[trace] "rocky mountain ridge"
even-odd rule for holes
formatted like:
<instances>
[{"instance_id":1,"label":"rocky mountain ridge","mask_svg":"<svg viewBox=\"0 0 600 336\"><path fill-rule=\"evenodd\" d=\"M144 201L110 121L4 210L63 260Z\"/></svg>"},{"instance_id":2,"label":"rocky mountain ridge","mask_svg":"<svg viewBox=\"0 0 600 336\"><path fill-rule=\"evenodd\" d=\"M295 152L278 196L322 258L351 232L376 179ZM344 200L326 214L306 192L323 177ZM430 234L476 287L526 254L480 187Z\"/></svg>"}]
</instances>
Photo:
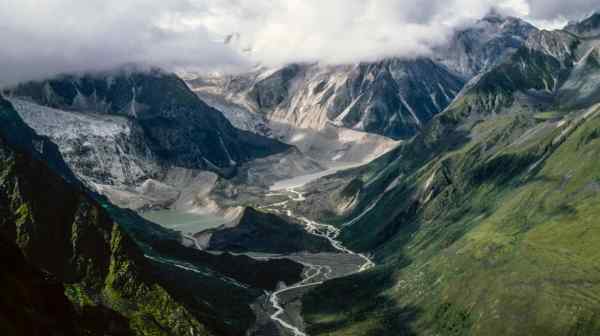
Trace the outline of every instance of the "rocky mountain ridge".
<instances>
[{"instance_id":1,"label":"rocky mountain ridge","mask_svg":"<svg viewBox=\"0 0 600 336\"><path fill-rule=\"evenodd\" d=\"M203 97L217 97L230 103L238 116L244 110L260 117L262 129L271 122L276 134L281 124L300 129L322 130L332 124L340 127L377 134L397 139L406 139L411 137L434 116L446 108L470 78L501 60L522 45L535 28L519 19L491 14L471 26L458 31L447 45L436 49L433 58L400 59L392 58L370 63L331 66L315 64L293 64L273 69L260 68L253 72L243 75L203 77L190 81L190 86ZM292 138L294 133L287 134L283 132L282 139Z\"/></svg>"}]
</instances>

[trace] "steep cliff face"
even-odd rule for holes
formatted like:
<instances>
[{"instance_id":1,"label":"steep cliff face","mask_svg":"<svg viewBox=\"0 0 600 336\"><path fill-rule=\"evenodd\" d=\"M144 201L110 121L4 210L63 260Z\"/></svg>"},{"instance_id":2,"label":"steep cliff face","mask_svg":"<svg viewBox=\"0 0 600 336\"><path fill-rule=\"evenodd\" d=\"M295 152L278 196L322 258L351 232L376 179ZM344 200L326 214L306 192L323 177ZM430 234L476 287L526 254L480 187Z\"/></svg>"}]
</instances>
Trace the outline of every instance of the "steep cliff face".
<instances>
[{"instance_id":1,"label":"steep cliff face","mask_svg":"<svg viewBox=\"0 0 600 336\"><path fill-rule=\"evenodd\" d=\"M11 247L16 245L32 269L16 269L15 277L25 277L25 289L15 295L34 304L38 286L46 286L46 282L38 282L40 271L53 279L48 285L63 307L55 312L48 312L44 305L37 307L41 314L47 317L50 324L66 319L61 313L91 314L86 316L93 321L106 321L106 329L113 325L115 334L120 334L211 335L215 334L242 335L255 321L249 304L263 292L260 288L271 288L280 281L291 283L299 280L302 266L283 260L272 266L269 262L257 262L244 257L204 255L199 251L188 249L179 244L179 234L152 225L134 214L114 207L102 198L93 195L66 170L57 148L45 138L38 136L22 122L9 103L2 99L0 113L4 128L0 128L0 235L8 242L3 252L15 254ZM238 265L238 269L243 270L250 265L263 271L258 276L221 267L226 263ZM63 286L72 306L68 309L63 296L59 295ZM74 330L100 327L90 322L92 326L73 325ZM2 279L12 285L16 279L10 276ZM2 324L9 328L24 328L23 325ZM182 255L187 249L194 259ZM190 286L181 286L181 280ZM196 290L204 287L208 292Z\"/></svg>"}]
</instances>

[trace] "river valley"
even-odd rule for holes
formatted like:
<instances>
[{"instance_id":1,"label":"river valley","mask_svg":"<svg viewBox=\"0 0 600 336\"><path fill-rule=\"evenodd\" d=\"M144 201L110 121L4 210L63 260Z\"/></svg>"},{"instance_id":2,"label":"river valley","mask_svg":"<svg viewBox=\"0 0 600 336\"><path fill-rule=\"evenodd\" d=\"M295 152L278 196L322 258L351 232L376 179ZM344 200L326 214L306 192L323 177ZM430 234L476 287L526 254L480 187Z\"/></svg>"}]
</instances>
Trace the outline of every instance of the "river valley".
<instances>
[{"instance_id":1,"label":"river valley","mask_svg":"<svg viewBox=\"0 0 600 336\"><path fill-rule=\"evenodd\" d=\"M337 238L340 230L330 225L318 223L307 218L295 215L292 211L287 209L288 202L300 202L305 199L298 187L289 187L284 191L289 198L289 201L279 202L273 205L262 207L263 210L277 213L281 213L300 222L306 231L314 235L326 238L339 253L328 254L306 255L291 256L291 259L305 265L304 279L299 283L279 289L269 295L269 302L273 311L269 318L277 323L282 329L282 335L304 336L308 335L303 331L303 323L300 314L300 297L311 287L319 285L328 280L364 271L375 265L366 255L356 253L346 248ZM311 179L306 179L304 183L308 183Z\"/></svg>"},{"instance_id":2,"label":"river valley","mask_svg":"<svg viewBox=\"0 0 600 336\"><path fill-rule=\"evenodd\" d=\"M265 195L265 205L258 206L259 210L284 216L302 226L307 233L327 239L336 252L320 253L269 254L253 253L244 253L255 259L290 259L304 266L303 281L290 285L280 284L277 290L266 293L256 301L252 308L257 316L256 325L251 335L307 336L301 313L301 297L310 289L328 280L345 276L364 271L375 265L367 256L352 251L345 247L341 241L337 240L340 230L333 226L316 222L293 213L291 204L305 201L302 187L315 180L334 173L340 170L357 166L357 164L345 164L331 168L319 173L300 176L276 182ZM180 231L185 241L189 241L197 248L203 247L193 234L208 229L212 229L231 221L222 217L170 210L148 211L142 214L145 218L168 228ZM275 199L272 203L268 199ZM221 253L219 250L212 253Z\"/></svg>"}]
</instances>

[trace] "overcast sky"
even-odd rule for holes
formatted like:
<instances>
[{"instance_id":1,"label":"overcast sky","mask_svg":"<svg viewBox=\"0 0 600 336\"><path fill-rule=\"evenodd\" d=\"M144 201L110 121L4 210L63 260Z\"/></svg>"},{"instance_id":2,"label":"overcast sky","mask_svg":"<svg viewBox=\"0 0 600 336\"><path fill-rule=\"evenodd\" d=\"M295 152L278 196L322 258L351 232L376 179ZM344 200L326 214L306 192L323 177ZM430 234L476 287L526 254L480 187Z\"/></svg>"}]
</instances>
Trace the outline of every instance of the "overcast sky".
<instances>
[{"instance_id":1,"label":"overcast sky","mask_svg":"<svg viewBox=\"0 0 600 336\"><path fill-rule=\"evenodd\" d=\"M256 64L275 65L297 61L316 61L334 63L377 59L386 56L412 56L426 54L431 47L444 42L455 28L482 17L494 7L507 14L519 16L539 26L553 28L561 26L568 20L581 18L600 7L595 0L302 0L9 0L2 0L0 4L0 80L4 84L50 76L58 73L108 69L127 63L139 63L170 68L194 68L201 71L218 70L240 70ZM228 45L222 42L230 33L239 33L241 38ZM240 51L252 47L252 53Z\"/></svg>"}]
</instances>

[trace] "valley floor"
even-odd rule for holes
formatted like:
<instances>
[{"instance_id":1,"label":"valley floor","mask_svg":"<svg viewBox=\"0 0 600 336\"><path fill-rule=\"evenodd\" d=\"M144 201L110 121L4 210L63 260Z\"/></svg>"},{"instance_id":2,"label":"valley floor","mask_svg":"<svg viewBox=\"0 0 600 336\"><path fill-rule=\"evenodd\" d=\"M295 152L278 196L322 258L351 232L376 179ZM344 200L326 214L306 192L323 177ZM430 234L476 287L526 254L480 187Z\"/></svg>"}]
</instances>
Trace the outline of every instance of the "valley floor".
<instances>
[{"instance_id":1,"label":"valley floor","mask_svg":"<svg viewBox=\"0 0 600 336\"><path fill-rule=\"evenodd\" d=\"M258 260L283 259L290 259L304 266L303 281L287 286L280 284L279 288L275 291L264 295L256 300L252 307L257 317L252 335L305 336L303 320L301 314L301 297L312 288L328 280L342 277L366 270L374 266L370 259L364 255L356 253L346 248L337 238L340 232L336 227L319 223L293 213L289 203L301 202L305 199L301 188L308 183L325 176L333 174L339 170L358 166L358 164L343 164L315 174L308 174L276 182L265 196L266 205L259 207L261 211L284 215L302 225L307 232L316 236L326 238L334 248L335 252L317 253L270 254L266 253L239 253ZM216 227L225 223L226 219L213 216L197 215L168 210L146 212L145 217L162 225L182 232L185 241L190 241L189 246L202 247L198 239L194 238L193 233ZM278 199L276 203L268 203L270 199ZM217 255L224 251L210 251ZM284 201L278 201L283 197L288 199Z\"/></svg>"}]
</instances>

